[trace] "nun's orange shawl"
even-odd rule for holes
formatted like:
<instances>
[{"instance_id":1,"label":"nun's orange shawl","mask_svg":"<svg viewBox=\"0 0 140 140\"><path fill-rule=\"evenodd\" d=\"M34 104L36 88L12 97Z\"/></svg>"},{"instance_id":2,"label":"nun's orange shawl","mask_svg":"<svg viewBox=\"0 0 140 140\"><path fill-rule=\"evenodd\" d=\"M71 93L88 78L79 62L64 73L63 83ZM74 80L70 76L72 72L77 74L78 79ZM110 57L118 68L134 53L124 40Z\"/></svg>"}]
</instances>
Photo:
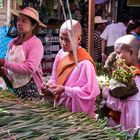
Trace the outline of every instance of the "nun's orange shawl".
<instances>
[{"instance_id":1,"label":"nun's orange shawl","mask_svg":"<svg viewBox=\"0 0 140 140\"><path fill-rule=\"evenodd\" d=\"M57 71L57 84L65 85L64 84L65 82L72 71L75 67L76 66L74 56L72 52L62 58L58 64ZM82 48L78 48L77 50L77 54L78 62L82 61L83 60L88 60L92 62L94 66L95 66L92 58L86 50Z\"/></svg>"}]
</instances>

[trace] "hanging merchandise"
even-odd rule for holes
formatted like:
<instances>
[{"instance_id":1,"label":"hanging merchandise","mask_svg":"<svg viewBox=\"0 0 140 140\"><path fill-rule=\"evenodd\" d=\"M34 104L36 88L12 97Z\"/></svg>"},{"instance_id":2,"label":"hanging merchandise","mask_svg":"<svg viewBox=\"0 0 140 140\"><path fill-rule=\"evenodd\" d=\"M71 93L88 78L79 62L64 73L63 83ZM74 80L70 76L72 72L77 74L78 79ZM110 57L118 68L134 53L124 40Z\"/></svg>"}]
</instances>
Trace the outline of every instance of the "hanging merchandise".
<instances>
[{"instance_id":1,"label":"hanging merchandise","mask_svg":"<svg viewBox=\"0 0 140 140\"><path fill-rule=\"evenodd\" d=\"M17 4L19 4L21 6L23 2L23 0L17 0L17 2L16 0Z\"/></svg>"},{"instance_id":2,"label":"hanging merchandise","mask_svg":"<svg viewBox=\"0 0 140 140\"><path fill-rule=\"evenodd\" d=\"M39 0L40 4L39 2L39 7L41 7L43 2L43 0Z\"/></svg>"},{"instance_id":3,"label":"hanging merchandise","mask_svg":"<svg viewBox=\"0 0 140 140\"><path fill-rule=\"evenodd\" d=\"M13 38L17 36L18 34L18 32L16 26L17 17L15 16L14 15L12 22L11 20L11 24L7 34L7 36L13 37Z\"/></svg>"},{"instance_id":4,"label":"hanging merchandise","mask_svg":"<svg viewBox=\"0 0 140 140\"><path fill-rule=\"evenodd\" d=\"M140 1L138 0L128 0L127 5L129 6L133 6L140 7Z\"/></svg>"},{"instance_id":5,"label":"hanging merchandise","mask_svg":"<svg viewBox=\"0 0 140 140\"><path fill-rule=\"evenodd\" d=\"M56 10L58 9L59 5L59 4L57 0L53 0L53 9Z\"/></svg>"},{"instance_id":6,"label":"hanging merchandise","mask_svg":"<svg viewBox=\"0 0 140 140\"><path fill-rule=\"evenodd\" d=\"M24 8L29 6L29 1L27 0L23 0L22 5L23 9Z\"/></svg>"},{"instance_id":7,"label":"hanging merchandise","mask_svg":"<svg viewBox=\"0 0 140 140\"><path fill-rule=\"evenodd\" d=\"M3 0L0 0L0 9L4 8L3 7Z\"/></svg>"},{"instance_id":8,"label":"hanging merchandise","mask_svg":"<svg viewBox=\"0 0 140 140\"><path fill-rule=\"evenodd\" d=\"M41 19L43 19L43 22L47 24L54 24L58 23L58 19L57 19L59 15L57 14L58 10L59 9L55 9L59 7L58 6L57 3L53 3L58 1L46 0L48 1L43 0L42 4L40 8L40 11Z\"/></svg>"}]
</instances>

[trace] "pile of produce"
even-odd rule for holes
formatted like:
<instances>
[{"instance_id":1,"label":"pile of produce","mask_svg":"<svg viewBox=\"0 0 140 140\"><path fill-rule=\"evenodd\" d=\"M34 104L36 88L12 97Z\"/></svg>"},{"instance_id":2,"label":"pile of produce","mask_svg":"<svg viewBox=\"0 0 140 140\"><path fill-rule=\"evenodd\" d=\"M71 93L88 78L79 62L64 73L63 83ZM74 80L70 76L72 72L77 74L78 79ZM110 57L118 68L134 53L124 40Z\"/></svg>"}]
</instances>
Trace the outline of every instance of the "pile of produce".
<instances>
[{"instance_id":1,"label":"pile of produce","mask_svg":"<svg viewBox=\"0 0 140 140\"><path fill-rule=\"evenodd\" d=\"M123 84L127 84L132 83L132 81L134 77L135 74L134 73L135 67L134 66L130 66L130 67L125 64L125 60L123 59L118 59L116 62L116 67L113 71L112 74L112 78L119 81L120 82L125 83Z\"/></svg>"},{"instance_id":2,"label":"pile of produce","mask_svg":"<svg viewBox=\"0 0 140 140\"><path fill-rule=\"evenodd\" d=\"M126 98L135 94L138 93L138 90L135 83L134 79L135 71L136 71L135 67L131 66L127 66L124 59L120 59L116 60L115 57L115 53L112 53L112 57L111 55L105 65L101 64L102 63L97 63L96 66L98 68L97 73L97 77L98 83L100 87L101 93L105 93L109 91L109 93L110 95L116 97L114 98L126 99ZM106 94L100 94L96 99L96 113L97 113L99 118L103 119L108 116L109 111L106 107L105 105L106 101ZM134 140L140 140L140 135L139 128L138 131L133 135L127 137L129 137ZM130 130L126 130L126 132L128 131ZM128 138L125 140L130 139ZM125 134L128 135L130 134Z\"/></svg>"},{"instance_id":3,"label":"pile of produce","mask_svg":"<svg viewBox=\"0 0 140 140\"><path fill-rule=\"evenodd\" d=\"M135 73L134 75L135 67L133 66L128 66L125 64L125 60L123 59L118 59L115 64L115 67L113 71L112 72L112 76L109 84L110 94L112 96L117 97L115 98L125 99L130 96L134 95L134 94L138 93L138 89L137 89L134 79L134 77Z\"/></svg>"},{"instance_id":4,"label":"pile of produce","mask_svg":"<svg viewBox=\"0 0 140 140\"><path fill-rule=\"evenodd\" d=\"M61 106L54 108L51 104L47 103L42 100L38 101L28 101L17 99L14 95L14 94L7 91L0 91L0 139L3 140L32 140L30 139L39 140L113 140L117 139L118 140L122 140L126 138L125 132L117 132L116 130L118 126L115 128L108 128L107 125L107 120L105 119L95 119L89 118L86 114L82 113L73 113Z\"/></svg>"}]
</instances>

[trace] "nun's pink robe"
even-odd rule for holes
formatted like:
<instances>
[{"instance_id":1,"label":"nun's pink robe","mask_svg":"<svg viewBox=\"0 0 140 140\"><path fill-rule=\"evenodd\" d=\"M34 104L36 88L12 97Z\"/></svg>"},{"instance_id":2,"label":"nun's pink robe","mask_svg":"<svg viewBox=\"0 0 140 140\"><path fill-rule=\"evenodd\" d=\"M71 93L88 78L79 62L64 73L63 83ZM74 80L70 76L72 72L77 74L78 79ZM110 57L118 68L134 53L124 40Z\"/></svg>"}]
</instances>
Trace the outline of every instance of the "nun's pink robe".
<instances>
[{"instance_id":1,"label":"nun's pink robe","mask_svg":"<svg viewBox=\"0 0 140 140\"><path fill-rule=\"evenodd\" d=\"M107 106L115 111L120 111L121 113L120 124L122 124L122 130L128 129L131 128L136 128L140 127L140 77L138 74L135 78L135 81L139 91L138 93L132 96L127 98L128 99L122 100L118 99L113 97L109 95L107 99Z\"/></svg>"},{"instance_id":2,"label":"nun's pink robe","mask_svg":"<svg viewBox=\"0 0 140 140\"><path fill-rule=\"evenodd\" d=\"M97 81L95 71L94 65L88 60L84 60L79 62L77 68L76 66L66 80L64 86L65 86L65 90L64 91L60 96L59 101L58 99L57 105L63 104L64 106L68 108L73 112L84 112L92 117L95 117L95 100L97 95L99 95L100 91ZM49 82L56 83L57 77L56 71L59 61L68 53L66 52L65 52L61 49L58 53L55 59L55 62L54 62L52 75Z\"/></svg>"}]
</instances>

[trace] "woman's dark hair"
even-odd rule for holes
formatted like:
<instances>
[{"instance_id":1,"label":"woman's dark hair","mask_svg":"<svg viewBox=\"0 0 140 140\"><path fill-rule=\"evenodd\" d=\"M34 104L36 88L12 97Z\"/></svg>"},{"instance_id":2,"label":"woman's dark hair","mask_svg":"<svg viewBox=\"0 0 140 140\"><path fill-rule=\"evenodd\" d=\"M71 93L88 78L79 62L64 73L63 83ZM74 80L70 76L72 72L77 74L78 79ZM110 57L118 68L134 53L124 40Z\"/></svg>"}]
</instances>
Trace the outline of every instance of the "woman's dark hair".
<instances>
[{"instance_id":1,"label":"woman's dark hair","mask_svg":"<svg viewBox=\"0 0 140 140\"><path fill-rule=\"evenodd\" d=\"M132 25L132 29L137 29L135 28L140 27L140 21L139 20L135 20L131 23Z\"/></svg>"},{"instance_id":2,"label":"woman's dark hair","mask_svg":"<svg viewBox=\"0 0 140 140\"><path fill-rule=\"evenodd\" d=\"M28 16L28 17L30 20L32 25L36 25L36 27L33 31L33 34L37 34L38 32L38 25L39 25L37 21L34 19Z\"/></svg>"},{"instance_id":3,"label":"woman's dark hair","mask_svg":"<svg viewBox=\"0 0 140 140\"><path fill-rule=\"evenodd\" d=\"M127 34L131 34L132 29L133 27L132 23L129 23L127 27L126 32Z\"/></svg>"},{"instance_id":4,"label":"woman's dark hair","mask_svg":"<svg viewBox=\"0 0 140 140\"><path fill-rule=\"evenodd\" d=\"M121 22L125 24L127 24L128 23L130 19L129 15L124 13L124 14L119 15L117 21L117 22Z\"/></svg>"},{"instance_id":5,"label":"woman's dark hair","mask_svg":"<svg viewBox=\"0 0 140 140\"><path fill-rule=\"evenodd\" d=\"M135 28L140 27L140 21L139 20L135 20L130 23L128 25L126 30L127 34L130 34L132 30L137 29Z\"/></svg>"},{"instance_id":6,"label":"woman's dark hair","mask_svg":"<svg viewBox=\"0 0 140 140\"><path fill-rule=\"evenodd\" d=\"M34 19L30 17L29 17L32 25L38 24L38 22Z\"/></svg>"}]
</instances>

